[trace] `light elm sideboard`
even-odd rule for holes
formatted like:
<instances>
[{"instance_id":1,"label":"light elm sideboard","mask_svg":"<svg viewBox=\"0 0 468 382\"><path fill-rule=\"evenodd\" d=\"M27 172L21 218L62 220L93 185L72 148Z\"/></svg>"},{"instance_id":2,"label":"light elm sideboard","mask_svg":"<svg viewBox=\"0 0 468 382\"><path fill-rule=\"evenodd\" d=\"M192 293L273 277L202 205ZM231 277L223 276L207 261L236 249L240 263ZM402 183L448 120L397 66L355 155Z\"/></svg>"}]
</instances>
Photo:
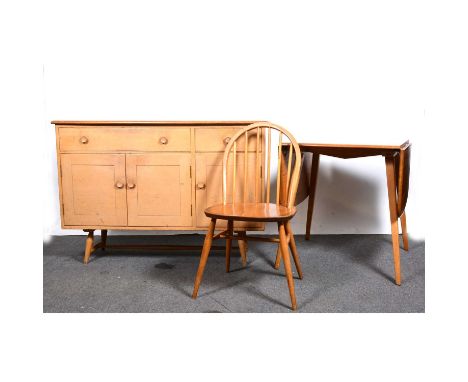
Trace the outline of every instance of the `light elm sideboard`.
<instances>
[{"instance_id":1,"label":"light elm sideboard","mask_svg":"<svg viewBox=\"0 0 468 382\"><path fill-rule=\"evenodd\" d=\"M222 202L222 160L225 146L236 132L254 121L195 121L191 122L175 121L170 122L156 121L52 121L56 129L56 134L61 220L62 229L82 229L88 232L84 260L86 264L92 252L98 248L106 248L107 230L206 230L210 220L203 215L205 207ZM245 138L239 142L237 149L242 155L236 166L237 176L243 176L243 171L255 161L256 135L248 135L247 148ZM264 229L263 223L239 222L236 227L239 231ZM261 182L264 178L262 169L260 179L255 179L253 170L248 172L249 182ZM101 230L101 242L94 245L94 230ZM244 190L238 189L235 195L242 195Z\"/></svg>"}]
</instances>

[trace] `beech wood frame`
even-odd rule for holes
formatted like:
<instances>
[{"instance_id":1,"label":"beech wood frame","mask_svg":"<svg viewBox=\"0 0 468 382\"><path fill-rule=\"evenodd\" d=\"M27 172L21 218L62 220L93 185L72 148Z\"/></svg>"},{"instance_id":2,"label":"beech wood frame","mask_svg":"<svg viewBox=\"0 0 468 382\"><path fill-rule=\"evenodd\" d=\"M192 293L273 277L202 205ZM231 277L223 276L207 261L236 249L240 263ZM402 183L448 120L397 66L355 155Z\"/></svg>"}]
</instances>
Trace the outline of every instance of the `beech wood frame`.
<instances>
[{"instance_id":1,"label":"beech wood frame","mask_svg":"<svg viewBox=\"0 0 468 382\"><path fill-rule=\"evenodd\" d=\"M248 126L231 139L224 152L223 165L223 205L210 207L205 210L205 214L212 219L206 235L195 280L192 298L196 299L212 244L213 240L222 238L226 239L226 272L230 271L231 240L238 240L243 266L247 264L247 250L246 246L249 241L273 242L279 244L274 268L278 269L280 265L280 259L283 259L291 301L291 309L296 311L297 305L288 246L291 250L294 262L300 279L304 278L290 222L296 211L294 204L299 181L301 162L301 153L297 142L289 132L280 126L264 122L259 122ZM271 130L279 131L277 191L276 205L286 207L286 213L275 216L256 215L253 213L249 216L226 215L217 211L222 211L223 206L241 204L246 204L246 188L244 187L243 203L235 200L236 175L234 169L232 200L229 204L227 198L227 165L230 158L236 163L237 146L236 141L243 136L247 137L248 132L256 128L257 142L255 172L260 174L262 165L267 162L265 170L267 174L266 182L262 181L261 185L255 184L255 202L259 205L270 205L271 192L270 188L271 166ZM233 222L238 220L245 221L251 221L276 222L278 226L279 238L252 236L247 236L246 232L235 235L232 228ZM214 235L217 219L228 220L228 229ZM259 155L259 145L265 140L260 140L261 128L267 132L262 134L267 136L268 147L262 150L263 155ZM282 140L283 135L290 139L288 159L284 158ZM246 171L244 171L244 183L245 181Z\"/></svg>"}]
</instances>

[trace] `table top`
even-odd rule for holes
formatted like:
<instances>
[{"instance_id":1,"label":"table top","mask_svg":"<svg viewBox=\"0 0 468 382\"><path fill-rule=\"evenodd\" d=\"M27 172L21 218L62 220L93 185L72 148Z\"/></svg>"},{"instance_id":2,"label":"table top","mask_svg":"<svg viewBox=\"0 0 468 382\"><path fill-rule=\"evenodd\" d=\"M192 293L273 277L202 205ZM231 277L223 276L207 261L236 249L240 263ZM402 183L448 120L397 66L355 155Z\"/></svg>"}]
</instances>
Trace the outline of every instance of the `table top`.
<instances>
[{"instance_id":1,"label":"table top","mask_svg":"<svg viewBox=\"0 0 468 382\"><path fill-rule=\"evenodd\" d=\"M400 145L382 145L360 144L346 144L312 143L299 143L299 146L302 152L309 152L324 155L342 158L356 158L360 157L381 155L386 156L391 156L410 145L409 139Z\"/></svg>"},{"instance_id":2,"label":"table top","mask_svg":"<svg viewBox=\"0 0 468 382\"><path fill-rule=\"evenodd\" d=\"M380 145L366 144L347 144L325 143L299 143L300 146L306 148L320 148L324 147L335 148L355 148L372 149L376 148L387 149L400 149L404 147L409 143L409 139L403 143L399 145L384 145L378 144Z\"/></svg>"}]
</instances>

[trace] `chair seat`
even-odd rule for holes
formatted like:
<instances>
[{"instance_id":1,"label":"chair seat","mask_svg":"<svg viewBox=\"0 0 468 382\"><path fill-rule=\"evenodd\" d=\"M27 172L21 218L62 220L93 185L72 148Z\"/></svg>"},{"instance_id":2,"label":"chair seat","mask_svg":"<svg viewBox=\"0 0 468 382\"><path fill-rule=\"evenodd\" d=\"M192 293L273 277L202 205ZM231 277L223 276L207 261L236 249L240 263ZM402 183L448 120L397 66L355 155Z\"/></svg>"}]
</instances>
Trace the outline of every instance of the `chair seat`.
<instances>
[{"instance_id":1,"label":"chair seat","mask_svg":"<svg viewBox=\"0 0 468 382\"><path fill-rule=\"evenodd\" d=\"M205 214L207 217L226 220L230 220L267 222L271 222L289 220L295 215L296 211L295 207L290 208L272 203L237 203L233 204L223 204L215 205L205 209Z\"/></svg>"}]
</instances>

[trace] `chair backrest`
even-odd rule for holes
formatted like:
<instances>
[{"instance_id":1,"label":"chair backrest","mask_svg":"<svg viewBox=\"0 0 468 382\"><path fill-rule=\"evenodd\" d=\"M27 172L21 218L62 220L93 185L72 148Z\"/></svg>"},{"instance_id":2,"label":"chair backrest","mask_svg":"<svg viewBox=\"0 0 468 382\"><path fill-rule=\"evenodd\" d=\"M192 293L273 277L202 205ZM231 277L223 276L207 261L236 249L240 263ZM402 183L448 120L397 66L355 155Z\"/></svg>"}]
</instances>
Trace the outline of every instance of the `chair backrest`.
<instances>
[{"instance_id":1,"label":"chair backrest","mask_svg":"<svg viewBox=\"0 0 468 382\"><path fill-rule=\"evenodd\" d=\"M255 188L250 194L256 203L270 203L271 189L271 175L272 155L271 151L272 141L272 131L278 134L278 145L277 149L278 165L276 192L276 203L291 208L294 204L299 180L301 164L301 154L298 143L288 131L280 126L266 122L257 122L246 127L231 138L225 149L223 160L223 204L234 203L241 199L245 204L249 199L247 179L253 179L247 175L253 171L255 181L251 185ZM243 154L243 195L236 198L237 180L237 154ZM233 166L232 175L232 190L231 201L228 201L228 164L229 160ZM255 138L255 149L254 153L250 151L249 138ZM243 150L237 151L240 139L243 144ZM248 156L253 156L255 152L255 161L248 160ZM249 168L249 163L254 163L254 168ZM266 180L262 177L266 172ZM285 156L287 151L287 159Z\"/></svg>"},{"instance_id":2,"label":"chair backrest","mask_svg":"<svg viewBox=\"0 0 468 382\"><path fill-rule=\"evenodd\" d=\"M410 170L411 145L408 140L401 147L399 155L396 158L396 163L395 169L396 173L397 195L398 195L397 208L398 216L401 216L405 210L406 205L408 197Z\"/></svg>"}]
</instances>

